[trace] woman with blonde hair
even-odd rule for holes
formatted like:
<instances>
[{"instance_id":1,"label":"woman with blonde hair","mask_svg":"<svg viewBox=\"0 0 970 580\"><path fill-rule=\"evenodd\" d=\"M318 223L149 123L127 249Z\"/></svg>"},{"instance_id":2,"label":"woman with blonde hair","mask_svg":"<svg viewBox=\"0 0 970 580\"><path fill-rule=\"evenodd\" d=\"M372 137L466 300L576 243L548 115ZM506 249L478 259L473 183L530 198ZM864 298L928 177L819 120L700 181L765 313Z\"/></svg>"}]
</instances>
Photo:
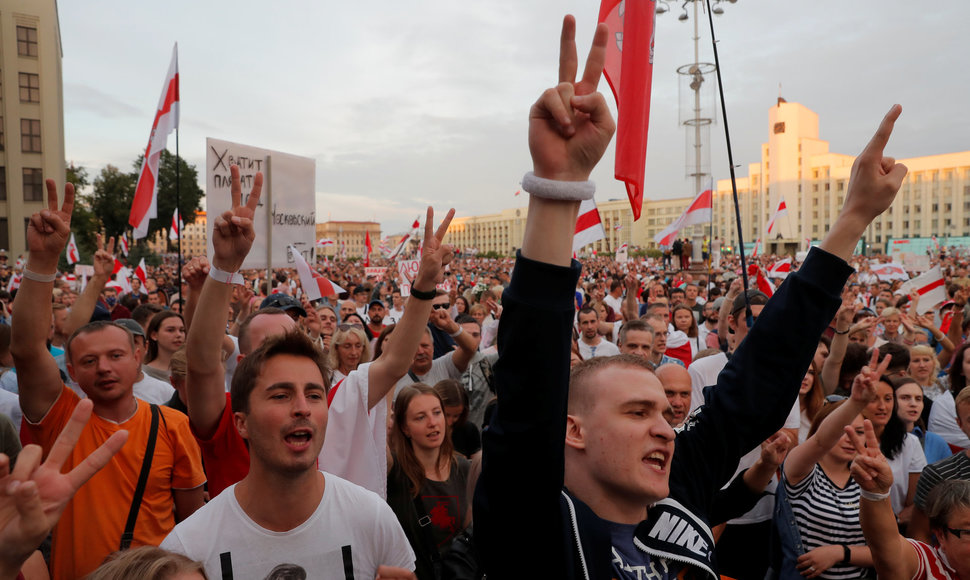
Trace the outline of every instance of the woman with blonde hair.
<instances>
[{"instance_id":1,"label":"woman with blonde hair","mask_svg":"<svg viewBox=\"0 0 970 580\"><path fill-rule=\"evenodd\" d=\"M152 546L142 546L113 554L97 569L87 576L87 580L126 580L134 578L141 580L208 580L202 563L194 561L183 555Z\"/></svg>"},{"instance_id":2,"label":"woman with blonde hair","mask_svg":"<svg viewBox=\"0 0 970 580\"><path fill-rule=\"evenodd\" d=\"M331 340L331 347L328 353L328 365L332 370L331 385L334 385L348 375L362 363L370 362L371 356L369 342L364 330L356 324L340 324Z\"/></svg>"},{"instance_id":3,"label":"woman with blonde hair","mask_svg":"<svg viewBox=\"0 0 970 580\"><path fill-rule=\"evenodd\" d=\"M927 345L921 344L910 347L910 361L908 373L922 389L926 398L933 400L946 391L945 387L939 382L938 375L941 367L935 350Z\"/></svg>"}]
</instances>

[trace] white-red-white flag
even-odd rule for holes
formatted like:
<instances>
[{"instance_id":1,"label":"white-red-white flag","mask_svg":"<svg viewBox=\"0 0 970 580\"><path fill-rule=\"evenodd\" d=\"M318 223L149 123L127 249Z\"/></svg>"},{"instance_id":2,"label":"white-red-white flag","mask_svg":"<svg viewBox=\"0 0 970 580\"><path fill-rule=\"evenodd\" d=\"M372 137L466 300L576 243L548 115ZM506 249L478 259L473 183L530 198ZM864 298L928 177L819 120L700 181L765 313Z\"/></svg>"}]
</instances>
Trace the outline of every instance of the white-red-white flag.
<instances>
[{"instance_id":1,"label":"white-red-white flag","mask_svg":"<svg viewBox=\"0 0 970 580\"><path fill-rule=\"evenodd\" d=\"M80 260L78 246L76 245L75 235L72 231L68 244L66 248L66 257L68 264L77 264Z\"/></svg>"},{"instance_id":2,"label":"white-red-white flag","mask_svg":"<svg viewBox=\"0 0 970 580\"><path fill-rule=\"evenodd\" d=\"M141 283L141 287L140 292L147 295L147 270L145 262L144 257L143 257L134 271L134 275L138 278Z\"/></svg>"},{"instance_id":3,"label":"white-red-white flag","mask_svg":"<svg viewBox=\"0 0 970 580\"><path fill-rule=\"evenodd\" d=\"M660 245L670 246L680 230L691 225L710 222L712 219L713 183L710 179L703 190L697 194L691 203L680 216L663 230L654 236L654 241Z\"/></svg>"},{"instance_id":4,"label":"white-red-white flag","mask_svg":"<svg viewBox=\"0 0 970 580\"><path fill-rule=\"evenodd\" d=\"M16 289L21 285L22 279L22 273L16 271L10 278L6 289L8 293L9 293Z\"/></svg>"},{"instance_id":5,"label":"white-red-white flag","mask_svg":"<svg viewBox=\"0 0 970 580\"><path fill-rule=\"evenodd\" d=\"M323 248L329 245L335 245L335 240L328 238L321 238L316 241L316 248Z\"/></svg>"},{"instance_id":6,"label":"white-red-white flag","mask_svg":"<svg viewBox=\"0 0 970 580\"><path fill-rule=\"evenodd\" d=\"M396 247L388 257L389 260L393 260L399 256L407 246L408 242L413 238L417 237L420 226L420 217L412 223L411 231L404 235Z\"/></svg>"},{"instance_id":7,"label":"white-red-white flag","mask_svg":"<svg viewBox=\"0 0 970 580\"><path fill-rule=\"evenodd\" d=\"M903 265L895 262L888 263L872 264L869 269L870 273L876 275L879 279L884 281L897 280L908 281L910 278Z\"/></svg>"},{"instance_id":8,"label":"white-red-white flag","mask_svg":"<svg viewBox=\"0 0 970 580\"><path fill-rule=\"evenodd\" d=\"M931 311L934 307L947 299L946 289L940 266L937 265L925 273L903 284L897 291L906 294L910 294L915 290L919 295L919 300L917 310L918 315Z\"/></svg>"},{"instance_id":9,"label":"white-red-white flag","mask_svg":"<svg viewBox=\"0 0 970 580\"><path fill-rule=\"evenodd\" d=\"M120 288L119 294L124 294L131 293L133 290L130 280L132 273L130 269L124 266L118 273L116 277L117 283Z\"/></svg>"},{"instance_id":10,"label":"white-red-white flag","mask_svg":"<svg viewBox=\"0 0 970 580\"><path fill-rule=\"evenodd\" d=\"M766 234L772 234L773 230L779 219L788 215L787 206L784 199L781 197L778 207L770 219L766 227Z\"/></svg>"},{"instance_id":11,"label":"white-red-white flag","mask_svg":"<svg viewBox=\"0 0 970 580\"><path fill-rule=\"evenodd\" d=\"M787 275L791 273L793 262L790 257L776 262L768 269L768 278L778 278L783 279L787 278Z\"/></svg>"},{"instance_id":12,"label":"white-red-white flag","mask_svg":"<svg viewBox=\"0 0 970 580\"><path fill-rule=\"evenodd\" d=\"M168 135L179 126L179 86L177 52L177 43L173 48L171 62L158 105L138 181L128 222L134 229L133 236L135 240L145 237L148 231L149 221L157 217L157 193L158 169L161 152L166 149Z\"/></svg>"},{"instance_id":13,"label":"white-red-white flag","mask_svg":"<svg viewBox=\"0 0 970 580\"><path fill-rule=\"evenodd\" d=\"M129 248L126 234L123 233L119 239L120 250L125 256L129 256Z\"/></svg>"},{"instance_id":14,"label":"white-red-white flag","mask_svg":"<svg viewBox=\"0 0 970 580\"><path fill-rule=\"evenodd\" d=\"M615 260L618 262L624 263L628 261L628 243L623 243L617 250L615 256Z\"/></svg>"},{"instance_id":15,"label":"white-red-white flag","mask_svg":"<svg viewBox=\"0 0 970 580\"><path fill-rule=\"evenodd\" d=\"M583 247L598 240L606 238L605 230L602 223L597 207L593 199L588 199L581 202L574 235L573 246L573 251L576 252Z\"/></svg>"},{"instance_id":16,"label":"white-red-white flag","mask_svg":"<svg viewBox=\"0 0 970 580\"><path fill-rule=\"evenodd\" d=\"M316 300L326 296L335 296L346 291L344 289L312 270L302 255L291 245L289 248L299 275L301 287L309 300Z\"/></svg>"},{"instance_id":17,"label":"white-red-white flag","mask_svg":"<svg viewBox=\"0 0 970 580\"><path fill-rule=\"evenodd\" d=\"M181 218L178 209L176 208L173 214L169 232L169 240L177 240L180 236L184 223Z\"/></svg>"}]
</instances>

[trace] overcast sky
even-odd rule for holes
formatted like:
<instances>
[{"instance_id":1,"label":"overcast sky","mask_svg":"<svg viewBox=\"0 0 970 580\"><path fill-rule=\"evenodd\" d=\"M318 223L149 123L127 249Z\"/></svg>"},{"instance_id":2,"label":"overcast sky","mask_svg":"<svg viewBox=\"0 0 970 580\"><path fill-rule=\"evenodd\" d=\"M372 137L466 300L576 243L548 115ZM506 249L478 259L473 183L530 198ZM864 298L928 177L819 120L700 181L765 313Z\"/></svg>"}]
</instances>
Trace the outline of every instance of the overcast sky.
<instances>
[{"instance_id":1,"label":"overcast sky","mask_svg":"<svg viewBox=\"0 0 970 580\"><path fill-rule=\"evenodd\" d=\"M577 15L580 52L588 50L599 6L594 0L544 0L311 2L307 1L268 2L84 0L59 2L62 41L67 161L88 167L93 176L108 163L127 169L145 146L174 42L178 41L182 97L180 154L205 174L205 138L213 137L316 158L317 220L377 220L386 234L403 230L430 203L440 210L454 204L459 215L475 215L526 204L526 198L513 196L531 163L526 143L527 111L540 92L557 81L558 35L564 13ZM967 112L970 3L950 0L928 4L901 1L739 0L714 19L736 164L756 162L768 137L768 110L780 94L819 113L821 135L836 153L857 154L893 102L905 108L887 153L900 158L970 150L970 116ZM685 135L679 123L677 66L693 62L693 20L679 22L680 4L671 4L671 12L658 16L645 196L653 199L692 196L693 184L685 179ZM622 184L613 179L613 146L596 169L597 201L626 196ZM713 177L728 177L721 112L711 133ZM707 21L703 15L701 61L713 61Z\"/></svg>"}]
</instances>

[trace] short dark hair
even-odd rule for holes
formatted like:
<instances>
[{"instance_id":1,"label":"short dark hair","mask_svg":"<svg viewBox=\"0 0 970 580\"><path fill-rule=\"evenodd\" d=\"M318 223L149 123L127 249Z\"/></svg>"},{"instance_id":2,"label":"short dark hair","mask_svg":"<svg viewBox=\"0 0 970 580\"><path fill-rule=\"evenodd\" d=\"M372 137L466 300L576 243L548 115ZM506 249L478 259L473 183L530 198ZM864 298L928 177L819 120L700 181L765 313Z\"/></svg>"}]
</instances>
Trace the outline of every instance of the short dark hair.
<instances>
[{"instance_id":1,"label":"short dark hair","mask_svg":"<svg viewBox=\"0 0 970 580\"><path fill-rule=\"evenodd\" d=\"M249 328L252 322L257 316L264 315L275 315L280 314L287 315L283 309L275 307L266 307L258 310L250 314L240 325L237 333L240 352L245 354L253 348L249 341Z\"/></svg>"},{"instance_id":2,"label":"short dark hair","mask_svg":"<svg viewBox=\"0 0 970 580\"><path fill-rule=\"evenodd\" d=\"M653 328L649 323L644 320L639 319L636 319L625 322L620 328L618 335L617 345L621 346L626 343L626 338L629 331L640 331L649 333L653 338L654 332Z\"/></svg>"},{"instance_id":3,"label":"short dark hair","mask_svg":"<svg viewBox=\"0 0 970 580\"><path fill-rule=\"evenodd\" d=\"M891 342L886 342L878 347L879 356L878 356L880 363L888 354L892 357L887 372L891 373L909 369L910 357L909 349L899 344Z\"/></svg>"},{"instance_id":4,"label":"short dark hair","mask_svg":"<svg viewBox=\"0 0 970 580\"><path fill-rule=\"evenodd\" d=\"M156 314L164 309L164 307L158 304L151 304L145 303L137 306L131 313L131 318L144 327L146 327L149 320Z\"/></svg>"},{"instance_id":5,"label":"short dark hair","mask_svg":"<svg viewBox=\"0 0 970 580\"><path fill-rule=\"evenodd\" d=\"M731 315L736 316L739 311L744 310L746 306L745 295L747 295L747 303L752 306L757 305L763 305L767 304L769 297L765 294L755 289L749 289L746 293L742 293L736 296L732 305Z\"/></svg>"},{"instance_id":6,"label":"short dark hair","mask_svg":"<svg viewBox=\"0 0 970 580\"><path fill-rule=\"evenodd\" d=\"M250 413L249 399L264 366L273 357L286 354L306 358L314 362L321 374L325 390L329 393L330 383L329 376L330 372L324 355L303 332L296 330L269 338L257 349L242 359L233 375L230 391L232 412Z\"/></svg>"},{"instance_id":7,"label":"short dark hair","mask_svg":"<svg viewBox=\"0 0 970 580\"><path fill-rule=\"evenodd\" d=\"M457 324L473 323L481 327L481 325L475 318L468 314L460 314L455 320Z\"/></svg>"}]
</instances>

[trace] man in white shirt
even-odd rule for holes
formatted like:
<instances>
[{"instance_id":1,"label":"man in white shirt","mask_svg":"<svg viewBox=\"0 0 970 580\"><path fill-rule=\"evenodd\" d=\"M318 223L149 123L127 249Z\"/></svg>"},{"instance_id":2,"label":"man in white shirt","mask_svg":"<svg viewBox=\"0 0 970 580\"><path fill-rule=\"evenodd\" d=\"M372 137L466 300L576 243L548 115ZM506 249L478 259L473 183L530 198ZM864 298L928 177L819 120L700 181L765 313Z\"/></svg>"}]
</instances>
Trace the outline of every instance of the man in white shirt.
<instances>
[{"instance_id":1,"label":"man in white shirt","mask_svg":"<svg viewBox=\"0 0 970 580\"><path fill-rule=\"evenodd\" d=\"M619 348L599 335L599 317L597 311L590 307L585 307L578 313L578 319L580 330L580 338L578 342L580 353L584 360L599 356L612 356L620 353Z\"/></svg>"}]
</instances>

